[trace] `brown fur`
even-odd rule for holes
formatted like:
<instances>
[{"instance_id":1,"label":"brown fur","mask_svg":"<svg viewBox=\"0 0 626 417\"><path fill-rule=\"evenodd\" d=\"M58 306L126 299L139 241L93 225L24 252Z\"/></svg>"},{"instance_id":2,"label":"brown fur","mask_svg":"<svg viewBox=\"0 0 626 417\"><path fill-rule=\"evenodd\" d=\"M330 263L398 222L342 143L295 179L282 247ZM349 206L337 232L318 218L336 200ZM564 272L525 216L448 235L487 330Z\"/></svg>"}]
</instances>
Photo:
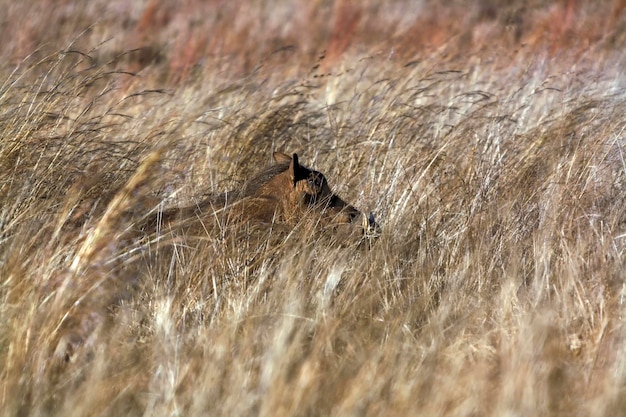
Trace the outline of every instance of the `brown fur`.
<instances>
[{"instance_id":1,"label":"brown fur","mask_svg":"<svg viewBox=\"0 0 626 417\"><path fill-rule=\"evenodd\" d=\"M353 206L347 203L332 192L324 175L319 172L300 165L297 154L291 156L277 152L273 154L275 164L266 168L250 179L238 190L210 197L196 205L186 207L169 209L161 213L159 222L165 230L179 224L189 225L215 215L228 209L230 218L234 216L245 221L253 221L266 223L277 222L293 226L304 218L316 214L322 227L337 225L352 225L367 234L378 229L378 225L374 221L372 215L368 218Z\"/></svg>"}]
</instances>

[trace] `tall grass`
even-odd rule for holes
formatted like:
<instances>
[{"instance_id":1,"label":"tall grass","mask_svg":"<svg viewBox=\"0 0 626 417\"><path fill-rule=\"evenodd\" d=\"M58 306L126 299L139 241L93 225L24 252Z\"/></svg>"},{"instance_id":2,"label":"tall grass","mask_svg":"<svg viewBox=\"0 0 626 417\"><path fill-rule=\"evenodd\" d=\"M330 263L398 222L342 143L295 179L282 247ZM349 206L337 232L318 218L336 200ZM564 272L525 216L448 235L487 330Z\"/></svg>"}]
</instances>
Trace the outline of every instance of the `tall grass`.
<instances>
[{"instance_id":1,"label":"tall grass","mask_svg":"<svg viewBox=\"0 0 626 417\"><path fill-rule=\"evenodd\" d=\"M158 31L150 32L156 53L147 65L97 37L117 24L107 16L80 36L69 23L46 45L2 70L0 85L0 283L0 406L2 415L341 415L623 415L626 378L624 328L626 210L625 111L619 17L606 35L588 32L585 18L562 29L589 34L587 47L570 41L565 34L557 43L509 46L516 40L503 35L494 45L468 45L453 23L445 29L452 35L436 47L437 32L419 32L431 41L427 52L413 56L407 41L393 56L364 41L366 51L349 49L355 39L367 39L361 22L374 22L371 2L351 17L350 5L302 9L353 22L351 31L332 30L301 50L251 48L246 37L230 28L214 65L192 63L181 72ZM374 211L383 233L370 245L345 244L302 223L295 226L232 223L218 213L201 220L203 227L145 234L140 227L166 207L190 205L207 195L235 188L270 161L272 151L298 152L302 163L325 173L334 191L365 212ZM144 10L127 11L143 29L176 21L149 1ZM535 20L524 22L526 41L557 6L532 11ZM81 24L104 6L95 1L94 11L81 7ZM454 16L460 9L455 2L442 16ZM481 19L466 28L486 30ZM318 58L323 45L330 46L326 58ZM240 42L241 54L227 55ZM380 21L395 16L393 7ZM287 9L297 3L278 2Z\"/></svg>"}]
</instances>

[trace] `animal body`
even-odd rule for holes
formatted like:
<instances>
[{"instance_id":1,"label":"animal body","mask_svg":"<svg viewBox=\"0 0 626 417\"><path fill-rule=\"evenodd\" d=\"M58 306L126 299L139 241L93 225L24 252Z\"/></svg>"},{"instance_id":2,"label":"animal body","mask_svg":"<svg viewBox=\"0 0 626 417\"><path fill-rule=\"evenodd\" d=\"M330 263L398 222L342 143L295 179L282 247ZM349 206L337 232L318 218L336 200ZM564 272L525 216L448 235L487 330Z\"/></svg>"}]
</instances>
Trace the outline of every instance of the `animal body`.
<instances>
[{"instance_id":1,"label":"animal body","mask_svg":"<svg viewBox=\"0 0 626 417\"><path fill-rule=\"evenodd\" d=\"M241 189L210 197L193 206L164 210L159 216L159 223L161 231L179 224L191 225L223 211L228 211L229 216L245 221L268 223L280 223L292 226L306 218L315 218L316 224L323 228L344 227L351 227L363 234L369 236L377 234L379 229L372 214L367 216L332 192L325 176L321 173L301 165L297 153L290 156L276 151L273 155L275 164L264 169L243 184Z\"/></svg>"}]
</instances>

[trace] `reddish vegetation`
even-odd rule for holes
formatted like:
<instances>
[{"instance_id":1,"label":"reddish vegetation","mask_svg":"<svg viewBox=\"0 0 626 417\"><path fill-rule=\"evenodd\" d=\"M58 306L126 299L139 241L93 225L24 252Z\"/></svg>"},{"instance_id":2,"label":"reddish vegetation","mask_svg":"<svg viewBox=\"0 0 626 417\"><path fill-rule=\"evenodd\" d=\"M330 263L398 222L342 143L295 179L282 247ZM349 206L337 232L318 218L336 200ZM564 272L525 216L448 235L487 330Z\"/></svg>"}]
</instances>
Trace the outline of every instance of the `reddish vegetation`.
<instances>
[{"instance_id":1,"label":"reddish vegetation","mask_svg":"<svg viewBox=\"0 0 626 417\"><path fill-rule=\"evenodd\" d=\"M4 42L4 55L17 62L37 48L44 54L67 45L66 39L79 36L74 47L102 42L110 42L109 50L115 55L136 47L141 50L130 55L138 70L157 63L163 78L175 83L187 80L194 70L217 65L242 74L249 72L281 48L292 47L303 72L311 68L322 51L327 51L323 71L335 69L346 51L385 55L401 61L410 61L444 46L452 54L476 52L487 49L547 48L556 54L564 48L584 48L603 39L613 47L623 44L621 15L625 5L624 0L604 0L592 3L575 0L502 2L497 0L482 0L469 7L462 0L443 3L436 1L417 2L399 1L383 5L376 1L339 0L332 2L319 1L298 3L285 0L269 3L244 4L240 2L191 0L183 3L151 0L143 4L117 1L79 5L69 1L42 2L10 2L6 7L6 22L0 30L0 37L11 41ZM101 22L86 34L80 34L95 19Z\"/></svg>"}]
</instances>

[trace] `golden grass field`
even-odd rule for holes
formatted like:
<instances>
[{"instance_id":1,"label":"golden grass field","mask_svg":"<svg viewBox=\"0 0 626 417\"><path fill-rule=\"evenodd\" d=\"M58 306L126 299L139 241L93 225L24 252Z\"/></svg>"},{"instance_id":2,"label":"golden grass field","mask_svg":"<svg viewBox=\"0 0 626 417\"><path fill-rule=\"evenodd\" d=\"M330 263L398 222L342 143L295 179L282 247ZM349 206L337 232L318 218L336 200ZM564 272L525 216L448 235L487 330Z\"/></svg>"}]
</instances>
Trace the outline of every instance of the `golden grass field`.
<instances>
[{"instance_id":1,"label":"golden grass field","mask_svg":"<svg viewBox=\"0 0 626 417\"><path fill-rule=\"evenodd\" d=\"M626 416L626 75L626 14L624 1L388 1L200 1L1 1L0 27L0 409L2 416ZM299 154L301 163L324 173L335 192L365 213L372 211L383 232L377 238L345 242L305 221L295 225L230 222L210 212L200 228L169 233L142 233L139 226L169 207L193 205L207 195L233 189L270 163L274 151Z\"/></svg>"}]
</instances>

